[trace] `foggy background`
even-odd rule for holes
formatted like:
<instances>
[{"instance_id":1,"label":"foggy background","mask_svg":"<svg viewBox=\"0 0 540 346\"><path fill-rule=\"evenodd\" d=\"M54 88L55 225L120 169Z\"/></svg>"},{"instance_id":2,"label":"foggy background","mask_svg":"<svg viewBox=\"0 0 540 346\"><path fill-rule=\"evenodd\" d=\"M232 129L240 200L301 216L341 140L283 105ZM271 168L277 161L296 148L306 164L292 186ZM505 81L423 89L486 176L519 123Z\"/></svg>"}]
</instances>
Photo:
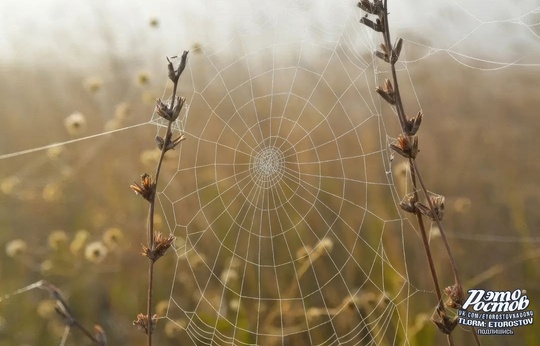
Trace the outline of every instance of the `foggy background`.
<instances>
[{"instance_id":1,"label":"foggy background","mask_svg":"<svg viewBox=\"0 0 540 346\"><path fill-rule=\"evenodd\" d=\"M276 21L287 21L294 24L301 31L315 28L328 29L342 18L350 14L349 8L357 3L349 0L323 1L304 0L292 1L226 1L212 0L203 2L197 1L103 1L92 2L81 0L70 1L48 0L32 3L13 0L3 0L1 4L0 43L0 57L3 63L47 64L59 61L68 66L95 66L99 60L111 54L144 60L151 56L173 55L195 43L203 44L227 41L237 32L238 28L250 23L261 26ZM521 58L520 63L538 63L526 59L532 54L537 54L538 26L530 26L538 23L538 3L533 0L515 2L501 1L422 1L389 1L389 9L394 38L406 31L412 32L417 40L437 49L445 49L479 58L509 63ZM153 18L159 19L159 29L152 32L147 31L148 21Z\"/></svg>"}]
</instances>

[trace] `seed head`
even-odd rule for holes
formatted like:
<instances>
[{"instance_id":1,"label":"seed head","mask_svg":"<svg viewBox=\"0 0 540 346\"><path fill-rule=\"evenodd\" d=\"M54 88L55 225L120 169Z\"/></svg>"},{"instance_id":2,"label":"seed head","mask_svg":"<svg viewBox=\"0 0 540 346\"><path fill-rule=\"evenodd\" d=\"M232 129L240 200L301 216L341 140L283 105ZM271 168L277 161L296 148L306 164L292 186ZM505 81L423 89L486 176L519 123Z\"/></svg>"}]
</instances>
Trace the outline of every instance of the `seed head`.
<instances>
[{"instance_id":1,"label":"seed head","mask_svg":"<svg viewBox=\"0 0 540 346\"><path fill-rule=\"evenodd\" d=\"M421 111L420 110L416 116L412 118L407 120L405 124L405 133L406 133L410 136L414 136L417 132L418 131L422 121L423 116L423 112Z\"/></svg>"},{"instance_id":2,"label":"seed head","mask_svg":"<svg viewBox=\"0 0 540 346\"><path fill-rule=\"evenodd\" d=\"M449 335L454 330L458 323L458 317L451 318L448 316L443 312L438 312L439 315L438 318L433 318L432 320L436 325L442 333Z\"/></svg>"},{"instance_id":3,"label":"seed head","mask_svg":"<svg viewBox=\"0 0 540 346\"><path fill-rule=\"evenodd\" d=\"M142 331L146 334L148 334L149 328L149 324L150 326L148 315L145 315L141 313L139 313L136 320L134 322L133 320L133 325L137 327L138 330ZM151 323L151 328L152 332L153 332L157 323L158 317L157 313L152 316Z\"/></svg>"},{"instance_id":4,"label":"seed head","mask_svg":"<svg viewBox=\"0 0 540 346\"><path fill-rule=\"evenodd\" d=\"M162 257L171 246L175 239L174 235L164 236L162 233L158 232L154 234L154 239L152 244L152 248L147 248L149 247L143 245L142 255L148 258L153 262L157 261L161 257Z\"/></svg>"},{"instance_id":5,"label":"seed head","mask_svg":"<svg viewBox=\"0 0 540 346\"><path fill-rule=\"evenodd\" d=\"M447 302L445 304L447 307L457 309L461 308L464 302L465 302L465 298L463 289L461 285L455 284L454 285L446 287L444 291L448 298Z\"/></svg>"},{"instance_id":6,"label":"seed head","mask_svg":"<svg viewBox=\"0 0 540 346\"><path fill-rule=\"evenodd\" d=\"M137 84L141 86L143 86L149 84L150 80L150 74L146 71L139 71L137 74Z\"/></svg>"},{"instance_id":7,"label":"seed head","mask_svg":"<svg viewBox=\"0 0 540 346\"><path fill-rule=\"evenodd\" d=\"M104 233L102 237L103 242L106 246L108 249L113 250L117 248L120 244L124 236L122 230L118 228L112 227L107 229Z\"/></svg>"},{"instance_id":8,"label":"seed head","mask_svg":"<svg viewBox=\"0 0 540 346\"><path fill-rule=\"evenodd\" d=\"M406 158L415 159L419 150L418 149L418 137L414 136L405 136L400 134L396 142L390 145L391 148L399 154Z\"/></svg>"},{"instance_id":9,"label":"seed head","mask_svg":"<svg viewBox=\"0 0 540 346\"><path fill-rule=\"evenodd\" d=\"M26 252L28 247L26 242L24 240L20 239L14 239L7 243L5 247L5 250L8 257L12 257L12 258L21 256L22 255Z\"/></svg>"},{"instance_id":10,"label":"seed head","mask_svg":"<svg viewBox=\"0 0 540 346\"><path fill-rule=\"evenodd\" d=\"M135 182L134 183L130 185L130 187L135 193L140 195L145 199L150 202L154 197L156 184L152 180L152 178L146 173L141 176L141 185L140 185Z\"/></svg>"},{"instance_id":11,"label":"seed head","mask_svg":"<svg viewBox=\"0 0 540 346\"><path fill-rule=\"evenodd\" d=\"M89 77L85 79L84 83L84 87L88 92L92 94L98 92L103 86L103 80L99 77L98 77L92 76L94 77Z\"/></svg>"},{"instance_id":12,"label":"seed head","mask_svg":"<svg viewBox=\"0 0 540 346\"><path fill-rule=\"evenodd\" d=\"M89 261L95 263L99 263L103 261L107 255L108 250L106 246L101 242L92 242L87 245L85 249L85 258Z\"/></svg>"},{"instance_id":13,"label":"seed head","mask_svg":"<svg viewBox=\"0 0 540 346\"><path fill-rule=\"evenodd\" d=\"M49 234L48 239L48 246L54 250L58 250L62 247L67 244L68 238L68 237L65 231L61 230L54 230Z\"/></svg>"},{"instance_id":14,"label":"seed head","mask_svg":"<svg viewBox=\"0 0 540 346\"><path fill-rule=\"evenodd\" d=\"M85 116L81 113L79 112L75 112L70 115L64 119L64 124L66 129L70 135L78 135L82 133L86 130L87 125Z\"/></svg>"},{"instance_id":15,"label":"seed head","mask_svg":"<svg viewBox=\"0 0 540 346\"><path fill-rule=\"evenodd\" d=\"M444 200L445 200L444 196L437 195L439 196L431 196L430 199L433 206L433 211L427 206L419 202L415 203L415 207L425 216L429 218L434 221L438 220L442 221L444 216Z\"/></svg>"}]
</instances>

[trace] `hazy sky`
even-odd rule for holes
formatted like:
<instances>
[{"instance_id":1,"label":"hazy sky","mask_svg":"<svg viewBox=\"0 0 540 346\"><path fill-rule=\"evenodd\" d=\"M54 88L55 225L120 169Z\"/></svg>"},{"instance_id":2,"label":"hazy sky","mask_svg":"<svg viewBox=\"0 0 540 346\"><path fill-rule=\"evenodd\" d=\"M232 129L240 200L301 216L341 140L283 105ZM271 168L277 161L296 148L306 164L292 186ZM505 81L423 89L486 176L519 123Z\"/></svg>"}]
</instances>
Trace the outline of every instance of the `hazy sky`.
<instances>
[{"instance_id":1,"label":"hazy sky","mask_svg":"<svg viewBox=\"0 0 540 346\"><path fill-rule=\"evenodd\" d=\"M289 32L293 34L307 30L321 31L331 35L339 33L339 28L348 17L361 15L355 7L357 1L341 0L163 0L111 0L42 0L38 1L0 0L0 59L6 62L15 59L20 62L51 61L59 60L65 63L91 63L105 52L117 54L144 55L151 51L162 56L174 54L197 43L225 43L240 27L249 31L266 29L277 22L286 24ZM512 50L516 47L530 47L530 51L538 51L540 40L535 34L540 32L539 26L529 26L540 21L540 3L536 0L507 1L471 0L400 0L390 2L391 22L394 28L407 30L417 36L432 40L428 45L439 48L448 48L464 54L480 54L480 58L504 59L506 54L510 54L509 59L513 59ZM152 18L159 20L159 27L151 29L149 23ZM518 58L526 53L520 48Z\"/></svg>"}]
</instances>

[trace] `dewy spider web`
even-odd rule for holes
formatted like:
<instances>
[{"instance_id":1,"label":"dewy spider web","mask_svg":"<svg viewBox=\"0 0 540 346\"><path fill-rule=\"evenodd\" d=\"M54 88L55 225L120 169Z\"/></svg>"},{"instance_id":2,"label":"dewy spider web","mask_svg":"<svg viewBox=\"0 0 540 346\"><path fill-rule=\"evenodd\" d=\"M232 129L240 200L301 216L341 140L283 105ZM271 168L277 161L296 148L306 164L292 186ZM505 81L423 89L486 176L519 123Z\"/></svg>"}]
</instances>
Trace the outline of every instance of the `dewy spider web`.
<instances>
[{"instance_id":1,"label":"dewy spider web","mask_svg":"<svg viewBox=\"0 0 540 346\"><path fill-rule=\"evenodd\" d=\"M419 294L424 301L434 298L415 285L409 275L409 268L416 267L416 257L406 253L406 241L418 238L411 225L400 216L397 205L402 195L394 187L390 172L391 156L387 126L395 126L396 118L382 119L379 98L372 92L382 73L372 55L377 42L358 23L360 13L352 8L333 8L324 26L299 31L293 20L310 17L310 13L296 9L249 20L239 26L239 33L226 42L205 45L190 54L189 75L183 82L192 84L193 94L188 95L189 115L183 122L188 139L180 149L177 171L159 195L159 202L170 229L177 237L177 269L172 283L167 322L182 328L193 342L199 344L299 344L322 345L353 344L408 344L411 299ZM510 65L475 58L490 68ZM449 50L449 55L458 60L471 58ZM481 22L469 34L481 29Z\"/></svg>"},{"instance_id":2,"label":"dewy spider web","mask_svg":"<svg viewBox=\"0 0 540 346\"><path fill-rule=\"evenodd\" d=\"M183 328L194 342L204 344L355 344L406 343L408 298L417 291L409 283L403 247L403 221L398 212L390 176L385 125L378 112L379 100L373 97L372 59L366 52L373 48L372 40L366 36L365 48L358 40L364 33L358 23L358 14L342 8L351 16L310 38L305 32L296 40L282 40L294 27L283 14L258 30L243 32L225 44L229 55L210 45L191 53L189 68L193 94L189 96L189 111L184 130L189 138L180 149L177 171L158 196L166 221L179 240L176 252L178 264L172 287L167 319ZM388 244L397 248L390 256L385 250Z\"/></svg>"}]
</instances>

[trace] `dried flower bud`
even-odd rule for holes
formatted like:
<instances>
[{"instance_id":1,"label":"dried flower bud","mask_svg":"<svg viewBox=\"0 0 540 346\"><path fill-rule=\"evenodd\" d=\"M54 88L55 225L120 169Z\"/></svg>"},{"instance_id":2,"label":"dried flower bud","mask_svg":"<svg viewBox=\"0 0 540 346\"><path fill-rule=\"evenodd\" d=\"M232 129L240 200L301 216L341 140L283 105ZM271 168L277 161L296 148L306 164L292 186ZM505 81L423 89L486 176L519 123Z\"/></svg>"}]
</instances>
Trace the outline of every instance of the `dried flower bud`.
<instances>
[{"instance_id":1,"label":"dried flower bud","mask_svg":"<svg viewBox=\"0 0 540 346\"><path fill-rule=\"evenodd\" d=\"M393 93L391 94L384 90L379 87L378 86L375 90L385 101L392 105L394 105L396 104L396 100Z\"/></svg>"},{"instance_id":2,"label":"dried flower bud","mask_svg":"<svg viewBox=\"0 0 540 346\"><path fill-rule=\"evenodd\" d=\"M173 140L170 139L166 141L162 138L160 136L156 136L155 140L157 145L160 150L163 150L163 146L166 145L165 151L167 151L175 148L178 144L186 139L185 135L183 134Z\"/></svg>"},{"instance_id":3,"label":"dried flower bud","mask_svg":"<svg viewBox=\"0 0 540 346\"><path fill-rule=\"evenodd\" d=\"M414 196L406 196L399 204L400 207L405 211L410 213L414 213L416 212L415 201Z\"/></svg>"},{"instance_id":4,"label":"dried flower bud","mask_svg":"<svg viewBox=\"0 0 540 346\"><path fill-rule=\"evenodd\" d=\"M444 216L444 200L445 200L444 196L431 196L430 199L433 206L433 211L427 206L419 202L415 204L416 208L425 216L429 218L434 221L438 220L442 221Z\"/></svg>"},{"instance_id":5,"label":"dried flower bud","mask_svg":"<svg viewBox=\"0 0 540 346\"><path fill-rule=\"evenodd\" d=\"M186 66L187 60L187 56L189 52L190 51L184 51L182 55L180 64L178 69L176 70L175 70L173 65L169 58L167 58L168 64L168 76L171 81L176 84L177 83L180 76L184 70Z\"/></svg>"},{"instance_id":6,"label":"dried flower bud","mask_svg":"<svg viewBox=\"0 0 540 346\"><path fill-rule=\"evenodd\" d=\"M447 314L443 311L439 311L438 309L438 319L432 319L432 320L436 325L442 333L449 335L454 330L458 323L458 318L457 316L452 319L446 315Z\"/></svg>"},{"instance_id":7,"label":"dried flower bud","mask_svg":"<svg viewBox=\"0 0 540 346\"><path fill-rule=\"evenodd\" d=\"M422 121L423 117L423 112L419 111L417 115L414 117L406 121L405 126L404 132L408 134L410 136L414 136L417 132L418 131Z\"/></svg>"},{"instance_id":8,"label":"dried flower bud","mask_svg":"<svg viewBox=\"0 0 540 346\"><path fill-rule=\"evenodd\" d=\"M165 119L169 121L172 121L173 115L172 111L169 109L169 105L163 102L159 99L157 99L156 102L156 111L158 115Z\"/></svg>"},{"instance_id":9,"label":"dried flower bud","mask_svg":"<svg viewBox=\"0 0 540 346\"><path fill-rule=\"evenodd\" d=\"M379 1L375 0L373 4L368 0L361 0L363 1L358 2L357 6L367 13L376 15L380 15L381 12L383 8L382 3L380 0Z\"/></svg>"},{"instance_id":10,"label":"dried flower bud","mask_svg":"<svg viewBox=\"0 0 540 346\"><path fill-rule=\"evenodd\" d=\"M167 64L168 70L168 76L170 80L174 83L177 81L176 76L176 72L174 68L173 64L169 58L167 56L168 66ZM174 58L177 56L173 57Z\"/></svg>"},{"instance_id":11,"label":"dried flower bud","mask_svg":"<svg viewBox=\"0 0 540 346\"><path fill-rule=\"evenodd\" d=\"M146 173L141 176L141 185L140 185L135 182L134 183L130 185L130 187L135 193L141 195L145 200L150 201L153 199L155 190L155 182L152 181L151 177L147 174Z\"/></svg>"},{"instance_id":12,"label":"dried flower bud","mask_svg":"<svg viewBox=\"0 0 540 346\"><path fill-rule=\"evenodd\" d=\"M176 101L173 109L171 111L170 104L166 103L159 99L156 100L156 111L158 115L167 120L171 122L177 119L185 103L186 98L182 97L176 97L175 100Z\"/></svg>"},{"instance_id":13,"label":"dried flower bud","mask_svg":"<svg viewBox=\"0 0 540 346\"><path fill-rule=\"evenodd\" d=\"M185 135L183 134L181 135L175 139L169 142L169 143L167 146L166 150L174 149L178 144L186 139Z\"/></svg>"},{"instance_id":14,"label":"dried flower bud","mask_svg":"<svg viewBox=\"0 0 540 346\"><path fill-rule=\"evenodd\" d=\"M177 97L176 99L176 103L173 110L172 111L172 115L170 121L175 121L178 117L180 113L180 112L184 105L186 100L185 97Z\"/></svg>"},{"instance_id":15,"label":"dried flower bud","mask_svg":"<svg viewBox=\"0 0 540 346\"><path fill-rule=\"evenodd\" d=\"M418 137L414 136L404 136L400 134L395 144L390 144L390 147L395 151L406 158L415 159L417 155L418 151Z\"/></svg>"},{"instance_id":16,"label":"dried flower bud","mask_svg":"<svg viewBox=\"0 0 540 346\"><path fill-rule=\"evenodd\" d=\"M457 309L461 308L464 302L465 302L465 298L463 289L461 285L455 284L454 285L446 287L444 291L445 293L449 298L448 300L445 304L446 306L452 308Z\"/></svg>"},{"instance_id":17,"label":"dried flower bud","mask_svg":"<svg viewBox=\"0 0 540 346\"><path fill-rule=\"evenodd\" d=\"M384 88L376 87L376 92L391 105L395 105L396 102L395 97L395 93L393 89L392 85L389 79L385 80Z\"/></svg>"},{"instance_id":18,"label":"dried flower bud","mask_svg":"<svg viewBox=\"0 0 540 346\"><path fill-rule=\"evenodd\" d=\"M380 46L381 52L385 53L383 54L388 54L388 50L385 44L383 43L381 43Z\"/></svg>"},{"instance_id":19,"label":"dried flower bud","mask_svg":"<svg viewBox=\"0 0 540 346\"><path fill-rule=\"evenodd\" d=\"M179 67L177 71L178 77L182 74L186 66L187 60L187 58L189 51L184 51L181 58L181 62Z\"/></svg>"},{"instance_id":20,"label":"dried flower bud","mask_svg":"<svg viewBox=\"0 0 540 346\"><path fill-rule=\"evenodd\" d=\"M165 141L162 137L158 136L156 136L155 139L156 144L159 149L162 150L164 145Z\"/></svg>"},{"instance_id":21,"label":"dried flower bud","mask_svg":"<svg viewBox=\"0 0 540 346\"><path fill-rule=\"evenodd\" d=\"M360 19L360 23L365 25L377 32L382 32L382 27L380 19L377 19L376 22L371 21L371 20L365 17L363 17Z\"/></svg>"},{"instance_id":22,"label":"dried flower bud","mask_svg":"<svg viewBox=\"0 0 540 346\"><path fill-rule=\"evenodd\" d=\"M401 52L403 43L403 39L402 38L398 38L396 42L392 51L392 55L391 64L395 64L398 60Z\"/></svg>"},{"instance_id":23,"label":"dried flower bud","mask_svg":"<svg viewBox=\"0 0 540 346\"><path fill-rule=\"evenodd\" d=\"M141 313L140 312L137 316L137 320L133 321L133 325L137 327L138 330L142 331L146 334L148 334L149 328L150 323L149 322L148 315L145 315ZM158 315L154 314L152 317L151 322L151 332L153 332L157 323L158 319Z\"/></svg>"},{"instance_id":24,"label":"dried flower bud","mask_svg":"<svg viewBox=\"0 0 540 346\"><path fill-rule=\"evenodd\" d=\"M142 255L148 258L153 262L157 261L161 257L162 257L171 246L175 239L174 235L170 235L167 237L159 232L154 234L154 237L151 249L145 246L143 248Z\"/></svg>"},{"instance_id":25,"label":"dried flower bud","mask_svg":"<svg viewBox=\"0 0 540 346\"><path fill-rule=\"evenodd\" d=\"M384 90L388 93L393 95L395 92L394 90L391 82L390 79L385 79L384 88Z\"/></svg>"},{"instance_id":26,"label":"dried flower bud","mask_svg":"<svg viewBox=\"0 0 540 346\"><path fill-rule=\"evenodd\" d=\"M384 53L380 51L375 51L375 55L382 60L388 63L389 61L388 54Z\"/></svg>"}]
</instances>

